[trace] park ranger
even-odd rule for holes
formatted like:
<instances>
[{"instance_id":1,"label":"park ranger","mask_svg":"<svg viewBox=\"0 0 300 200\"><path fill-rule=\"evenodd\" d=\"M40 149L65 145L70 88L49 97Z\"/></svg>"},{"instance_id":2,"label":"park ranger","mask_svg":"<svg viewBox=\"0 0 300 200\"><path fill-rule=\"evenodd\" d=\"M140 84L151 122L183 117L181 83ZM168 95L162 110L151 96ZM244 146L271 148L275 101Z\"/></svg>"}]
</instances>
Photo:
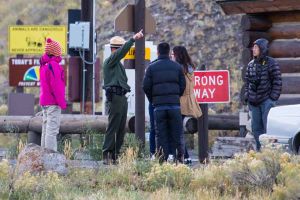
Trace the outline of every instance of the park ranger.
<instances>
[{"instance_id":1,"label":"park ranger","mask_svg":"<svg viewBox=\"0 0 300 200\"><path fill-rule=\"evenodd\" d=\"M136 40L142 38L143 36L142 30L136 34L126 42L122 37L116 36L110 39L111 54L104 62L103 68L104 78L104 84L103 88L105 89L106 100L105 104L108 111L108 126L106 130L104 142L102 150L103 152L103 164L112 164L116 163L117 158L120 152L121 146L122 146L125 134L125 128L127 117L127 111L128 107L127 100L125 94L130 91L130 87L127 83L127 78L124 67L120 61L124 58Z\"/></svg>"}]
</instances>

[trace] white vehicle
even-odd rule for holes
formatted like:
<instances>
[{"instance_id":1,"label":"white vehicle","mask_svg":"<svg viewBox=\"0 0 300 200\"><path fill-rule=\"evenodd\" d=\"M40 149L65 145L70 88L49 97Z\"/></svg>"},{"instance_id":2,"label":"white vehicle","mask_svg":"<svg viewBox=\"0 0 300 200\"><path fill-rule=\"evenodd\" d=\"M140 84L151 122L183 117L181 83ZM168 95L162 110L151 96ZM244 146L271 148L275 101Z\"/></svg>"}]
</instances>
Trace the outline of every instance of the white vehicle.
<instances>
[{"instance_id":1,"label":"white vehicle","mask_svg":"<svg viewBox=\"0 0 300 200\"><path fill-rule=\"evenodd\" d=\"M292 105L282 106L275 107L270 110L267 121L267 133L260 136L261 144L267 141L270 143L283 145L289 150L295 153L300 154L300 104L296 105Z\"/></svg>"}]
</instances>

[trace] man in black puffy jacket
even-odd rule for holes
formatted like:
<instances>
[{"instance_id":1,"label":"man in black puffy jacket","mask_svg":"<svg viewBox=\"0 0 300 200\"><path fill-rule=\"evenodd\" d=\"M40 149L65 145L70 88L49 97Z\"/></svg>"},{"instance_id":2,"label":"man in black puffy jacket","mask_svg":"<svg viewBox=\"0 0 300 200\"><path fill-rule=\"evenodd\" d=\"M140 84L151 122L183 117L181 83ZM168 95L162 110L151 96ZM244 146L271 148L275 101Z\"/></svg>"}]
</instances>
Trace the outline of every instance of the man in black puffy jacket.
<instances>
[{"instance_id":1,"label":"man in black puffy jacket","mask_svg":"<svg viewBox=\"0 0 300 200\"><path fill-rule=\"evenodd\" d=\"M249 108L252 113L252 130L257 146L257 150L260 150L261 145L259 141L259 135L266 133L266 129L267 117L270 109L274 107L281 93L282 82L280 69L279 66L275 60L267 55L268 53L268 41L265 39L259 39L254 42L253 50L253 54L254 58L248 65L245 77L245 100L248 104Z\"/></svg>"},{"instance_id":2,"label":"man in black puffy jacket","mask_svg":"<svg viewBox=\"0 0 300 200\"><path fill-rule=\"evenodd\" d=\"M154 115L156 127L157 141L157 146L159 154L166 161L170 153L173 154L174 150L169 148L173 147L178 151L176 156L179 162L183 162L184 148L184 143L182 131L183 131L182 120L180 108L180 99L185 89L185 79L182 68L179 64L169 59L170 47L168 43L160 43L158 46L158 59L150 64L146 72L143 83L143 88L149 101L154 107ZM171 140L172 144L168 144Z\"/></svg>"}]
</instances>

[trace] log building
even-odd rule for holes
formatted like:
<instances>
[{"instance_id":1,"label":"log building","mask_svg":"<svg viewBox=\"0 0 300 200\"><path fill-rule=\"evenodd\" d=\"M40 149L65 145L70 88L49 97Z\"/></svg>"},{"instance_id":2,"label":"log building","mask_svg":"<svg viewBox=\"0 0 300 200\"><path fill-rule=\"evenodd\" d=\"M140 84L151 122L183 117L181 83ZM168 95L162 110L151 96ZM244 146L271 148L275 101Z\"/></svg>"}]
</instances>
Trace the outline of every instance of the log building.
<instances>
[{"instance_id":1,"label":"log building","mask_svg":"<svg viewBox=\"0 0 300 200\"><path fill-rule=\"evenodd\" d=\"M242 69L243 80L247 65L252 58L252 53L251 48L255 40L259 38L264 38L270 41L269 50L269 55L278 61L282 74L283 87L282 88L282 94L278 102L279 105L287 105L300 103L300 0L243 0L221 0L217 2L222 8L226 15L243 14L241 21L242 41L243 48L242 57L243 71ZM243 88L241 92L243 95Z\"/></svg>"}]
</instances>

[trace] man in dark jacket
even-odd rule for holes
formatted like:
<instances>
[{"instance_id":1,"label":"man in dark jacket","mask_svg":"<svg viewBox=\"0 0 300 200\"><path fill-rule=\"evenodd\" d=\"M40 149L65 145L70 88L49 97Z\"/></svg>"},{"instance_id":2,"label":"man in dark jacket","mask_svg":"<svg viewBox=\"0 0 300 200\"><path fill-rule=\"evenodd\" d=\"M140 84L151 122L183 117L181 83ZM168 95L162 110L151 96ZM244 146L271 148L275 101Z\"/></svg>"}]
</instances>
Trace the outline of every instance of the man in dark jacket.
<instances>
[{"instance_id":1,"label":"man in dark jacket","mask_svg":"<svg viewBox=\"0 0 300 200\"><path fill-rule=\"evenodd\" d=\"M253 50L253 54L254 58L248 65L245 77L245 100L248 104L249 108L252 113L252 130L257 146L257 150L260 150L261 145L259 141L259 135L266 133L266 129L267 117L270 109L274 107L281 93L282 82L280 69L279 66L275 60L267 55L268 51L268 41L265 39L259 39L254 42Z\"/></svg>"},{"instance_id":2,"label":"man in dark jacket","mask_svg":"<svg viewBox=\"0 0 300 200\"><path fill-rule=\"evenodd\" d=\"M177 158L179 162L183 162L184 144L182 132L183 131L182 120L180 109L180 99L185 89L185 79L181 65L169 59L170 47L168 43L160 43L158 46L158 59L149 65L144 78L143 84L143 88L149 101L154 107L154 115L156 127L157 141L157 147L160 155L164 160L168 159L169 154L175 151L168 148L172 146L177 149ZM173 144L172 145L168 144L170 140Z\"/></svg>"},{"instance_id":3,"label":"man in dark jacket","mask_svg":"<svg viewBox=\"0 0 300 200\"><path fill-rule=\"evenodd\" d=\"M142 30L136 34L130 39L126 42L122 37L116 36L110 40L111 54L104 62L103 66L104 84L105 93L107 98L106 104L108 108L108 126L106 130L104 142L103 147L103 163L108 164L115 163L120 152L121 146L122 146L125 134L125 128L127 116L127 110L128 106L127 101L125 94L130 91L130 87L127 83L127 78L124 67L120 61L128 52L136 40L143 37Z\"/></svg>"}]
</instances>

